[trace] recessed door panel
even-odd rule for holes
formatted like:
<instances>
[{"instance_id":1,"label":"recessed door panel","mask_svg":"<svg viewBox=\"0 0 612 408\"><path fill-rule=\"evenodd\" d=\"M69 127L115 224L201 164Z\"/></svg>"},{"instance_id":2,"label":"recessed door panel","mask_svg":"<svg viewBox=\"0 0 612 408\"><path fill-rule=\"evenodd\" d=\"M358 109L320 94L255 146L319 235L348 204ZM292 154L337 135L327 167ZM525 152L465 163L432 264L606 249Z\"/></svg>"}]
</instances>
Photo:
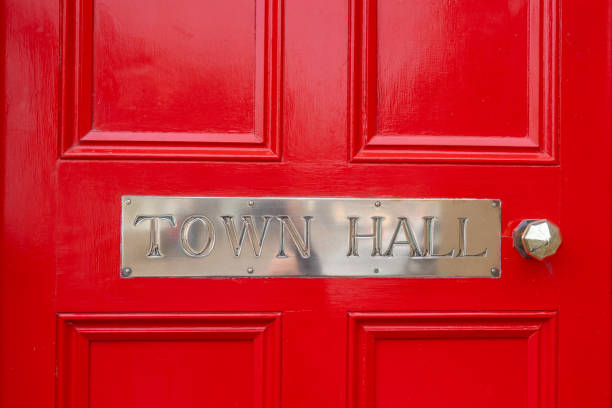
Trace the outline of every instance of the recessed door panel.
<instances>
[{"instance_id":1,"label":"recessed door panel","mask_svg":"<svg viewBox=\"0 0 612 408\"><path fill-rule=\"evenodd\" d=\"M278 401L281 313L175 314L63 314L59 316L58 394L60 407L88 406L93 407L166 406L265 407L277 407Z\"/></svg>"},{"instance_id":2,"label":"recessed door panel","mask_svg":"<svg viewBox=\"0 0 612 408\"><path fill-rule=\"evenodd\" d=\"M556 159L556 127L557 23L556 0L491 1L484 4L478 1L437 1L353 0L352 4L351 129L353 142L352 153L355 161L372 161L499 162L523 162L554 163Z\"/></svg>"},{"instance_id":3,"label":"recessed door panel","mask_svg":"<svg viewBox=\"0 0 612 408\"><path fill-rule=\"evenodd\" d=\"M167 159L278 159L278 124L280 65L280 3L276 0L207 2L193 1L172 2L168 1L65 0L62 4L64 30L62 40L62 93L61 140L63 156L69 158L142 158L163 157Z\"/></svg>"},{"instance_id":4,"label":"recessed door panel","mask_svg":"<svg viewBox=\"0 0 612 408\"><path fill-rule=\"evenodd\" d=\"M352 407L392 407L397 405L475 407L543 407L554 406L556 367L556 312L484 313L358 313L350 313L349 326L351 389Z\"/></svg>"},{"instance_id":5,"label":"recessed door panel","mask_svg":"<svg viewBox=\"0 0 612 408\"><path fill-rule=\"evenodd\" d=\"M162 0L142 1L96 0L93 4L93 130L122 131L230 133L253 133L254 127L255 76L256 70L256 2L251 0L234 0L215 3L192 1L175 2Z\"/></svg>"}]
</instances>

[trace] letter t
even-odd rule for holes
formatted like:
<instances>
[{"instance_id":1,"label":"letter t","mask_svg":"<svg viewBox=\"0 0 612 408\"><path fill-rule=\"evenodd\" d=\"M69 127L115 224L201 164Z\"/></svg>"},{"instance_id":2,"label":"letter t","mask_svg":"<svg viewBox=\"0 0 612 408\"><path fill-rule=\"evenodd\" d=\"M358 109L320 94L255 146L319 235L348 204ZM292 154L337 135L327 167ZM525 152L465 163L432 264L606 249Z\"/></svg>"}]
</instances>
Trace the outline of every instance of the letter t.
<instances>
[{"instance_id":1,"label":"letter t","mask_svg":"<svg viewBox=\"0 0 612 408\"><path fill-rule=\"evenodd\" d=\"M158 257L163 257L160 248L160 220L165 220L169 222L172 227L176 226L175 218L171 215L162 215L158 216L137 216L134 223L134 227L143 221L150 220L150 243L148 252L147 257L151 258Z\"/></svg>"}]
</instances>

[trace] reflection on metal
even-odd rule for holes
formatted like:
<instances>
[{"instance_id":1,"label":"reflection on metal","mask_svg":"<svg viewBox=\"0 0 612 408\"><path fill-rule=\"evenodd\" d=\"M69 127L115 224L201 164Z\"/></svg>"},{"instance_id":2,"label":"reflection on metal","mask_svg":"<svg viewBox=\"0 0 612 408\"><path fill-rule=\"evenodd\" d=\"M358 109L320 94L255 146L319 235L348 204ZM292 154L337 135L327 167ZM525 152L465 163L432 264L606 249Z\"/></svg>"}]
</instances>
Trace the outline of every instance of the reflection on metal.
<instances>
[{"instance_id":1,"label":"reflection on metal","mask_svg":"<svg viewBox=\"0 0 612 408\"><path fill-rule=\"evenodd\" d=\"M546 219L540 220L525 220L514 230L514 246L524 257L538 260L542 260L556 253L562 242L562 238L558 227L554 224Z\"/></svg>"},{"instance_id":2,"label":"reflection on metal","mask_svg":"<svg viewBox=\"0 0 612 408\"><path fill-rule=\"evenodd\" d=\"M484 277L495 278L500 276L500 204L499 200L471 199L362 199L340 198L225 198L126 196L122 198L121 277L128 277L332 277Z\"/></svg>"}]
</instances>

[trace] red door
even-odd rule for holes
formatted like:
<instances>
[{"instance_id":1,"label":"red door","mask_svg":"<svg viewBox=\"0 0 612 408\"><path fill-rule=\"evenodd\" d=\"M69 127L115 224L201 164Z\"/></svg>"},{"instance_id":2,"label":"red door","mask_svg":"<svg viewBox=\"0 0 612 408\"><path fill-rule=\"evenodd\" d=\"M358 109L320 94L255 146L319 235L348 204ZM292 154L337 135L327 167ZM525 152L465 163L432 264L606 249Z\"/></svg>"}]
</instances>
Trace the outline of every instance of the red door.
<instances>
[{"instance_id":1,"label":"red door","mask_svg":"<svg viewBox=\"0 0 612 408\"><path fill-rule=\"evenodd\" d=\"M1 406L6 407L453 407L610 407L610 111L611 6L609 1L531 0L343 0L239 0L225 1L181 0L6 0L2 7L2 187ZM196 197L360 197L370 199L476 198L501 200L501 276L493 278L302 277L284 278L122 278L121 273L122 196ZM557 254L541 261L524 259L513 246L513 231L523 219L546 219L560 226L564 241Z\"/></svg>"}]
</instances>

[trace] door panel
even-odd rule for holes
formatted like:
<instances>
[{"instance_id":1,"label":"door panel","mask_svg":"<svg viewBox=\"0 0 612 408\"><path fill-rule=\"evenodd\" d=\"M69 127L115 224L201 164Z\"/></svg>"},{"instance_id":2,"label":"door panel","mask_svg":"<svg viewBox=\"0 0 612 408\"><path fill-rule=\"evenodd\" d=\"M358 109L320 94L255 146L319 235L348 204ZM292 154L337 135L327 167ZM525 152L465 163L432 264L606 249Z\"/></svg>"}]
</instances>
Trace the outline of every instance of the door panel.
<instances>
[{"instance_id":1,"label":"door panel","mask_svg":"<svg viewBox=\"0 0 612 408\"><path fill-rule=\"evenodd\" d=\"M177 405L189 407L208 405L219 407L278 407L280 340L280 314L259 313L249 314L59 314L59 371L58 388L59 406L86 406L97 407L141 405L164 407Z\"/></svg>"},{"instance_id":2,"label":"door panel","mask_svg":"<svg viewBox=\"0 0 612 408\"><path fill-rule=\"evenodd\" d=\"M123 158L208 159L213 158L278 160L278 115L280 67L280 3L276 0L213 2L186 1L176 2L163 1L63 0L62 65L62 158Z\"/></svg>"},{"instance_id":3,"label":"door panel","mask_svg":"<svg viewBox=\"0 0 612 408\"><path fill-rule=\"evenodd\" d=\"M353 0L351 19L351 86L352 152L356 161L387 161L391 160L437 162L513 162L556 163L557 131L557 54L558 4L556 0L531 0L482 2L476 1L448 2L444 1L424 2L419 1Z\"/></svg>"},{"instance_id":4,"label":"door panel","mask_svg":"<svg viewBox=\"0 0 612 408\"><path fill-rule=\"evenodd\" d=\"M263 55L256 66L256 41L265 42L265 20L256 21L256 15L265 15L265 1L227 1L219 3L151 1L145 2L98 1L93 2L93 21L81 21L80 25L93 24L93 129L103 131L156 132L253 133L254 123L255 78L264 76ZM232 73L232 76L218 77L220 73ZM158 137L152 136L151 141L158 141Z\"/></svg>"},{"instance_id":5,"label":"door panel","mask_svg":"<svg viewBox=\"0 0 612 408\"><path fill-rule=\"evenodd\" d=\"M349 319L349 372L351 376L349 396L353 401L349 406L362 407L392 407L401 404L408 406L445 406L451 403L455 406L488 407L552 407L555 401L556 353L556 312L486 313L445 313L351 313Z\"/></svg>"},{"instance_id":6,"label":"door panel","mask_svg":"<svg viewBox=\"0 0 612 408\"><path fill-rule=\"evenodd\" d=\"M596 0L583 4L566 0L471 1L319 0L194 1L20 0L3 4L3 68L2 219L2 406L73 407L90 406L179 405L321 407L412 406L605 407L610 405L610 134L610 1ZM120 278L121 197L125 195L246 197L484 198L501 200L501 277L497 279L294 278ZM525 218L547 218L560 226L564 242L557 255L543 262L523 259L512 245L512 230Z\"/></svg>"},{"instance_id":7,"label":"door panel","mask_svg":"<svg viewBox=\"0 0 612 408\"><path fill-rule=\"evenodd\" d=\"M362 50L365 42L371 47L363 57L374 61L363 61L373 70L365 74L373 77L372 101L375 106L372 135L451 135L524 137L527 132L527 72L529 42L527 37L530 32L527 25L533 18L536 34L541 21L532 17L524 2L514 2L510 6L505 2L490 2L486 4L476 1L452 2L410 2L409 6L400 1L366 1L355 3L364 13L355 22L355 27L364 37L354 47ZM503 77L505 81L493 81L492 73ZM482 20L483 15L489 16L486 20ZM398 36L405 40L397 41Z\"/></svg>"}]
</instances>

